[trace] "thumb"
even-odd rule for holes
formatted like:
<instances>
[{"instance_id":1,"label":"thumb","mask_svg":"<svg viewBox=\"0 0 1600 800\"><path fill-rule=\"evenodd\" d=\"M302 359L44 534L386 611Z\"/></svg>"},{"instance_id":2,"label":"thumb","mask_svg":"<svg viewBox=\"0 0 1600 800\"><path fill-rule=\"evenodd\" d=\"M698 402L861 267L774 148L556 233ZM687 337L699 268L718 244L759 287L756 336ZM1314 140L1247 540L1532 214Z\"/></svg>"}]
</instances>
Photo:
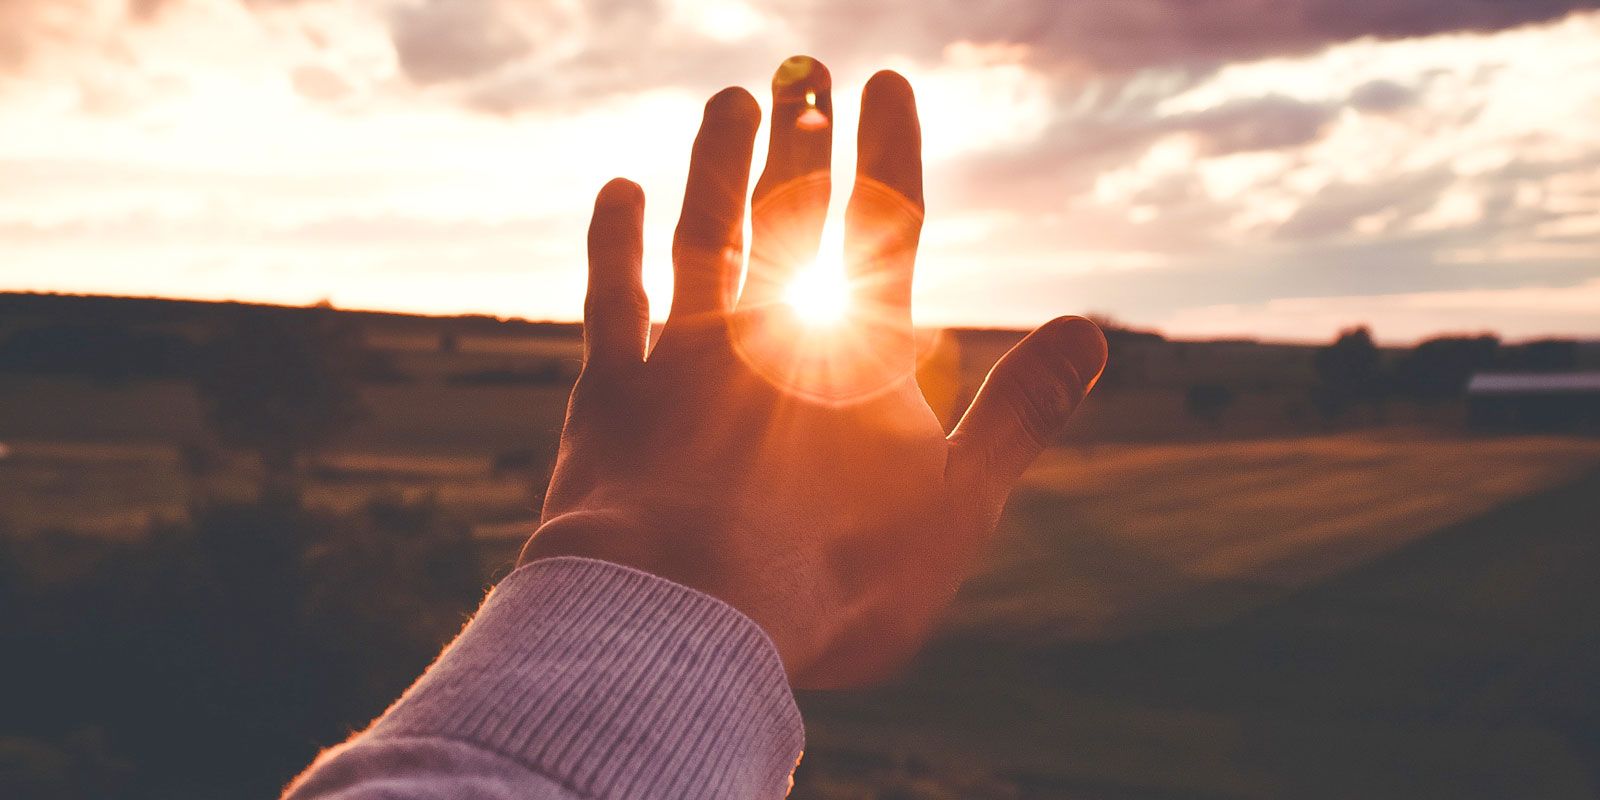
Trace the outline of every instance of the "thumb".
<instances>
[{"instance_id":1,"label":"thumb","mask_svg":"<svg viewBox=\"0 0 1600 800\"><path fill-rule=\"evenodd\" d=\"M1040 326L1005 354L992 369L970 407L949 437L951 476L987 495L999 494L984 499L1002 503L1011 486L1061 428L1098 379L1107 361L1107 343L1097 325L1082 317L1060 317Z\"/></svg>"}]
</instances>

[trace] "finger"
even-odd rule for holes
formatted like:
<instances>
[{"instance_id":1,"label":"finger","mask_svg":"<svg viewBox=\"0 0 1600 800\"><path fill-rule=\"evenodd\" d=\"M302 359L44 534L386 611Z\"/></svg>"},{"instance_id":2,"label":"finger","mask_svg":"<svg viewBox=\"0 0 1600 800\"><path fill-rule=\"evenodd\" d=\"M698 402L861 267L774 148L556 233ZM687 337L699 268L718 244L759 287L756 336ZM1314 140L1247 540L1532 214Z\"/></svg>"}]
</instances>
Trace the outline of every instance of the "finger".
<instances>
[{"instance_id":1,"label":"finger","mask_svg":"<svg viewBox=\"0 0 1600 800\"><path fill-rule=\"evenodd\" d=\"M706 105L702 125L694 143L683 206L673 246L675 285L669 320L728 310L742 263L742 227L754 137L760 122L760 108L748 92L735 87L718 92Z\"/></svg>"},{"instance_id":2,"label":"finger","mask_svg":"<svg viewBox=\"0 0 1600 800\"><path fill-rule=\"evenodd\" d=\"M588 234L589 277L584 309L585 364L616 364L641 361L644 357L649 328L648 301L641 279L644 197L640 186L626 179L616 178L606 184L597 196Z\"/></svg>"},{"instance_id":3,"label":"finger","mask_svg":"<svg viewBox=\"0 0 1600 800\"><path fill-rule=\"evenodd\" d=\"M846 213L846 256L858 297L875 318L895 328L903 328L909 343L911 285L914 262L923 216L923 198L920 130L914 96L907 80L895 72L881 71L871 78L863 91L858 137L858 157L856 181Z\"/></svg>"},{"instance_id":4,"label":"finger","mask_svg":"<svg viewBox=\"0 0 1600 800\"><path fill-rule=\"evenodd\" d=\"M1067 421L1100 376L1107 359L1106 339L1094 323L1082 317L1060 317L1040 327L1007 352L991 371L965 415L950 435L952 476L969 484L998 507L1014 482Z\"/></svg>"},{"instance_id":5,"label":"finger","mask_svg":"<svg viewBox=\"0 0 1600 800\"><path fill-rule=\"evenodd\" d=\"M780 300L795 270L815 260L831 190L830 170L833 111L831 104L831 77L823 64L807 56L795 56L782 63L772 80L773 105L767 161L752 198L752 240L750 266L739 305L751 308Z\"/></svg>"}]
</instances>

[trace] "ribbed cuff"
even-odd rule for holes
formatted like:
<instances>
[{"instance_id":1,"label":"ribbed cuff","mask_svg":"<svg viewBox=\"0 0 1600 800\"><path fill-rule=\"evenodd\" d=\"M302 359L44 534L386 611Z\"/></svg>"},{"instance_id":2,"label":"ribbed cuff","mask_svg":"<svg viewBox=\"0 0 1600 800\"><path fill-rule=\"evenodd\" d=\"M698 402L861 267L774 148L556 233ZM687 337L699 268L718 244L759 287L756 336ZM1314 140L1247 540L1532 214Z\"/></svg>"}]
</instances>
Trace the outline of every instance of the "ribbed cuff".
<instances>
[{"instance_id":1,"label":"ribbed cuff","mask_svg":"<svg viewBox=\"0 0 1600 800\"><path fill-rule=\"evenodd\" d=\"M713 597L641 571L598 560L564 557L532 562L514 571L494 589L470 624L417 683L364 736L437 736L469 742L517 761L589 798L783 798L804 742L803 726L777 652L763 631L749 618Z\"/></svg>"}]
</instances>

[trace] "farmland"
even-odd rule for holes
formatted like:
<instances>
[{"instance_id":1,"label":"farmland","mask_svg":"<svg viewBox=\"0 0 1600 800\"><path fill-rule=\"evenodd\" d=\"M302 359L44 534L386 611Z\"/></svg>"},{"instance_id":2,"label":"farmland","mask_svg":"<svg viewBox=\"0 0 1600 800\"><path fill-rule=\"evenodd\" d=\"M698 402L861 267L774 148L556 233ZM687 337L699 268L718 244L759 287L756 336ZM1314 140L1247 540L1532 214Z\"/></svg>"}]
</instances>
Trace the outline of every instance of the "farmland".
<instances>
[{"instance_id":1,"label":"farmland","mask_svg":"<svg viewBox=\"0 0 1600 800\"><path fill-rule=\"evenodd\" d=\"M1538 787L1537 797L1590 797L1593 758L1555 723L1563 713L1594 714L1595 697L1568 652L1592 653L1600 602L1584 575L1600 568L1592 521L1600 510L1600 442L1543 437L1443 441L1347 435L1266 441L1056 448L1030 472L1007 513L989 561L963 592L938 640L904 680L873 692L806 695L810 756L795 797L913 797L1396 796L1446 790L1458 797L1502 797L1512 784ZM12 524L126 532L183 511L185 480L172 447L18 442L0 472ZM521 477L493 477L487 459L470 455L344 454L327 459L312 501L350 504L353 495L424 491L477 520L486 578L502 573L521 535L531 527L531 489ZM1358 774L1365 784L1331 781Z\"/></svg>"},{"instance_id":2,"label":"farmland","mask_svg":"<svg viewBox=\"0 0 1600 800\"><path fill-rule=\"evenodd\" d=\"M1081 454L1056 451L1011 506L990 566L964 590L943 636L902 683L876 691L806 697L813 757L798 797L875 797L884 785L911 797L1593 797L1600 698L1592 683L1600 639L1600 593L1591 580L1600 563L1597 453L1592 443L1567 448L1546 439L1423 445L1369 439L1319 439L1222 449L1141 447L1106 455L1106 468L1089 477ZM1213 494L1173 495L1153 488L1208 479L1221 484ZM1300 457L1276 467L1270 491L1247 475L1289 451Z\"/></svg>"},{"instance_id":3,"label":"farmland","mask_svg":"<svg viewBox=\"0 0 1600 800\"><path fill-rule=\"evenodd\" d=\"M1132 367L1108 380L1015 492L986 560L962 590L935 640L899 681L869 690L801 694L809 741L794 797L815 800L891 798L1462 797L1594 797L1600 783L1600 601L1600 438L1556 435L1483 435L1463 429L1457 407L1397 404L1330 423L1307 406L1308 348L1250 343L1175 343L1135 338L1112 346ZM322 529L368 537L351 551L363 558L386 547L381 503L424 503L407 524L465 530L478 587L503 574L534 521L579 351L572 328L380 316L362 318L368 346L383 355L382 368L360 383L361 416L306 459L300 497ZM175 534L220 498L248 503L261 469L249 456L218 444L195 384L181 375L30 370L0 371L0 532L26 556L10 568L48 589L88 575L117 575L115 561L156 539L193 561ZM930 336L922 381L947 421L1016 333L983 331ZM378 605L353 616L359 622L405 614L427 619L396 661L376 633L351 664L393 661L383 680L367 682L346 716L374 713L457 621L455 608ZM42 747L82 770L79 739L107 726L111 764L124 757L114 723L49 722L26 730L0 730L0 788L19 753ZM250 786L271 785L354 719L338 718L312 732L259 733L278 752L232 754L264 765ZM1232 386L1236 399L1224 414L1198 416L1186 409L1185 391L1203 380ZM169 310L142 329L184 333L200 323ZM318 540L317 565L338 564L336 542ZM148 767L132 785L176 790ZM136 638L166 623L154 618L128 621ZM338 603L344 571L314 601Z\"/></svg>"}]
</instances>

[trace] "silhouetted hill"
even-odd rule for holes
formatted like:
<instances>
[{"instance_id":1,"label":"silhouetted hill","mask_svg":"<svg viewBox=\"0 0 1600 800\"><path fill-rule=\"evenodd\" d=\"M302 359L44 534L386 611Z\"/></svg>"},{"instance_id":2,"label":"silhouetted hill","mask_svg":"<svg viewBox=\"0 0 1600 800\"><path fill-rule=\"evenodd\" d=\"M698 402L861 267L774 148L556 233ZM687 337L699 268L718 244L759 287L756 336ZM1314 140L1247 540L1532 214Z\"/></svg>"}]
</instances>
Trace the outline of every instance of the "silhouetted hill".
<instances>
[{"instance_id":1,"label":"silhouetted hill","mask_svg":"<svg viewBox=\"0 0 1600 800\"><path fill-rule=\"evenodd\" d=\"M0 292L0 318L8 328L26 320L81 324L182 327L209 323L242 308L291 316L308 313L318 307L300 307L230 301L205 301L156 298ZM336 309L340 313L382 330L424 329L474 335L491 334L560 337L581 337L581 326L577 323L504 319L483 315L436 316L392 312Z\"/></svg>"}]
</instances>

